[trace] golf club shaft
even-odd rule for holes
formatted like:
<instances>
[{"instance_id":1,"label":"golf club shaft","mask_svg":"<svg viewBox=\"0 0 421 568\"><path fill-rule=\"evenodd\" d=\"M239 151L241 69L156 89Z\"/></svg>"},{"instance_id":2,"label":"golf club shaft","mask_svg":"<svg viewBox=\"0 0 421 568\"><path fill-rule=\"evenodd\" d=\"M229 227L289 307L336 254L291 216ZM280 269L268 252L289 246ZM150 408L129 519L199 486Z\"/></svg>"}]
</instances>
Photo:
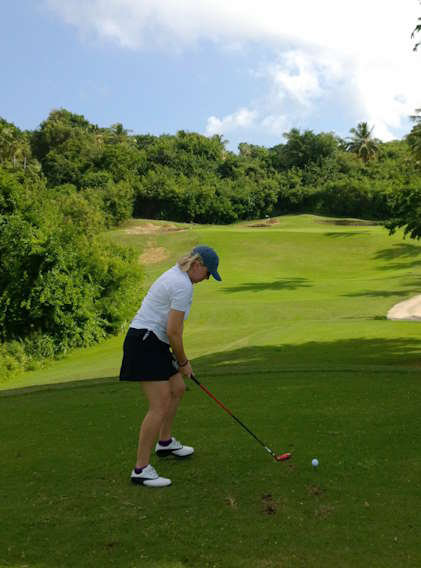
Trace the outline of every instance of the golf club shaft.
<instances>
[{"instance_id":1,"label":"golf club shaft","mask_svg":"<svg viewBox=\"0 0 421 568\"><path fill-rule=\"evenodd\" d=\"M276 456L275 452L272 450L262 441L238 418L221 402L201 383L196 378L192 373L190 378L210 397L228 414L245 430L269 453L275 458Z\"/></svg>"}]
</instances>

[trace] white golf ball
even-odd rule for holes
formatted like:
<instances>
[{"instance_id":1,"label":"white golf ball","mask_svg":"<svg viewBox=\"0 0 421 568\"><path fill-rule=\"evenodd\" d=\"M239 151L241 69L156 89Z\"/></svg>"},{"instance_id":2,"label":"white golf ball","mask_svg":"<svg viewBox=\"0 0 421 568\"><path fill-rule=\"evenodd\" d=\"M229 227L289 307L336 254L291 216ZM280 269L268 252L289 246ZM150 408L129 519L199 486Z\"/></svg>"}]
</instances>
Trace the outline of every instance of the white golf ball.
<instances>
[{"instance_id":1,"label":"white golf ball","mask_svg":"<svg viewBox=\"0 0 421 568\"><path fill-rule=\"evenodd\" d=\"M318 459L314 458L312 461L312 466L316 468L317 466L318 468L319 463Z\"/></svg>"}]
</instances>

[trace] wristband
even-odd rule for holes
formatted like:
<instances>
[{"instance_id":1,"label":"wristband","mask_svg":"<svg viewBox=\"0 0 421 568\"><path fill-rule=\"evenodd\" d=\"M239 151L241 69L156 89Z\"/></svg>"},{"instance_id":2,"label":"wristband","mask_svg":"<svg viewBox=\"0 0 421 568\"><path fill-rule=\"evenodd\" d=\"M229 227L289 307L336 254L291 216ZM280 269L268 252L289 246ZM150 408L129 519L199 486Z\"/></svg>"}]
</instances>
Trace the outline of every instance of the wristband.
<instances>
[{"instance_id":1,"label":"wristband","mask_svg":"<svg viewBox=\"0 0 421 568\"><path fill-rule=\"evenodd\" d=\"M183 367L187 365L189 361L187 358L183 363L180 363L178 362L179 367Z\"/></svg>"}]
</instances>

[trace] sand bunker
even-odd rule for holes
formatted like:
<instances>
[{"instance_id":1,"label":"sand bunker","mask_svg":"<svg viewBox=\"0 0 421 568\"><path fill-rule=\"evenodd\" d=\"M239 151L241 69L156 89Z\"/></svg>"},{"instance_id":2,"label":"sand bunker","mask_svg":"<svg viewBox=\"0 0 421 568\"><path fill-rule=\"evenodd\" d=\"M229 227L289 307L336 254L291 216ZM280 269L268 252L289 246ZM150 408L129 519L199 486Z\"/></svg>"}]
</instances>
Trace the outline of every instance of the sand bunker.
<instances>
[{"instance_id":1,"label":"sand bunker","mask_svg":"<svg viewBox=\"0 0 421 568\"><path fill-rule=\"evenodd\" d=\"M270 225L279 224L279 220L274 218L272 218L261 222L248 225L249 227L258 228L264 228L270 226Z\"/></svg>"},{"instance_id":2,"label":"sand bunker","mask_svg":"<svg viewBox=\"0 0 421 568\"><path fill-rule=\"evenodd\" d=\"M339 226L353 226L357 227L382 225L382 223L377 221L373 221L356 219L323 219L317 222L320 223Z\"/></svg>"},{"instance_id":3,"label":"sand bunker","mask_svg":"<svg viewBox=\"0 0 421 568\"><path fill-rule=\"evenodd\" d=\"M394 306L388 311L387 315L387 319L391 320L400 321L421 321L421 295L418 295L410 299L399 303Z\"/></svg>"},{"instance_id":4,"label":"sand bunker","mask_svg":"<svg viewBox=\"0 0 421 568\"><path fill-rule=\"evenodd\" d=\"M187 229L171 224L160 224L146 223L141 225L128 228L125 230L126 234L138 235L145 234L151 234L159 232L164 232L183 231Z\"/></svg>"},{"instance_id":5,"label":"sand bunker","mask_svg":"<svg viewBox=\"0 0 421 568\"><path fill-rule=\"evenodd\" d=\"M163 247L153 247L147 249L141 256L140 254L139 261L143 264L152 264L160 262L164 260L169 257L169 252Z\"/></svg>"}]
</instances>

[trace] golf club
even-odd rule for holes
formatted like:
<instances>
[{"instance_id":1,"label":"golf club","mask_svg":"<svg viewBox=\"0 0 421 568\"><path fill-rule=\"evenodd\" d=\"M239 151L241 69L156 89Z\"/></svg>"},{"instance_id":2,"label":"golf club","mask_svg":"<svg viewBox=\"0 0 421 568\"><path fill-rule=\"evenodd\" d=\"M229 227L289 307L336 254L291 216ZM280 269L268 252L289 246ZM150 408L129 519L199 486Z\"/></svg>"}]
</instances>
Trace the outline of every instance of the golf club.
<instances>
[{"instance_id":1,"label":"golf club","mask_svg":"<svg viewBox=\"0 0 421 568\"><path fill-rule=\"evenodd\" d=\"M244 429L271 455L275 461L279 462L287 460L292 457L290 453L277 454L265 444L244 424L221 402L192 374L190 378L209 396L226 412Z\"/></svg>"}]
</instances>

